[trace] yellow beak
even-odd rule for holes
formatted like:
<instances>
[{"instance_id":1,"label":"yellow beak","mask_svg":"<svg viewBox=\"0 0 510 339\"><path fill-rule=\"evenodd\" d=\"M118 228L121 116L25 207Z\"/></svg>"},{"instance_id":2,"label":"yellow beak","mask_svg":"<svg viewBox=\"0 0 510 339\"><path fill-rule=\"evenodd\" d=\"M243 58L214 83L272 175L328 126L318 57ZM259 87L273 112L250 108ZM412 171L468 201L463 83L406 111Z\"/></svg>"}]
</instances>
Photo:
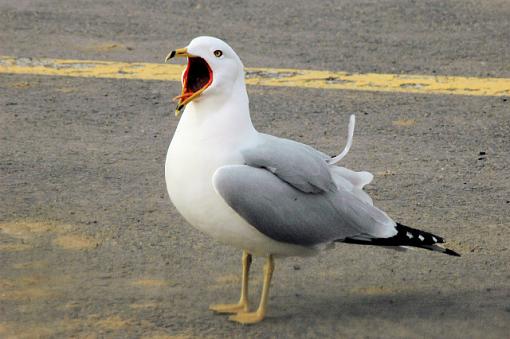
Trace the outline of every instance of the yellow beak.
<instances>
[{"instance_id":1,"label":"yellow beak","mask_svg":"<svg viewBox=\"0 0 510 339\"><path fill-rule=\"evenodd\" d=\"M187 90L187 69L184 74L181 95L174 98L175 101L179 100L178 101L175 113L177 117L180 115L186 104L190 102L201 94L208 86L205 86L195 92L191 93ZM165 62L175 57L185 57L189 59L195 57L195 56L187 52L187 48L180 48L170 52L165 58ZM188 60L188 68L189 66L190 60Z\"/></svg>"},{"instance_id":2,"label":"yellow beak","mask_svg":"<svg viewBox=\"0 0 510 339\"><path fill-rule=\"evenodd\" d=\"M166 62L171 59L175 57L188 57L192 56L187 52L187 48L180 48L172 51L166 56L165 61Z\"/></svg>"}]
</instances>

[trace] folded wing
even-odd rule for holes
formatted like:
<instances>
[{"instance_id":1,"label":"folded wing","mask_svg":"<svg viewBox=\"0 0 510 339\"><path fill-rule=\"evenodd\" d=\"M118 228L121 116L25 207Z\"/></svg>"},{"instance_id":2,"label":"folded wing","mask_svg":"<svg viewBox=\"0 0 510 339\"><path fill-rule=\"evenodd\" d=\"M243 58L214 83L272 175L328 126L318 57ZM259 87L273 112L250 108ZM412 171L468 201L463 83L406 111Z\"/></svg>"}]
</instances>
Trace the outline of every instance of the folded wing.
<instances>
[{"instance_id":1,"label":"folded wing","mask_svg":"<svg viewBox=\"0 0 510 339\"><path fill-rule=\"evenodd\" d=\"M288 184L301 191L307 193L314 193L331 192L336 191L337 188L333 179L327 161L330 157L307 145L297 142L264 134L260 134L261 140L257 146L242 151L246 165L253 167L263 168L269 171Z\"/></svg>"},{"instance_id":2,"label":"folded wing","mask_svg":"<svg viewBox=\"0 0 510 339\"><path fill-rule=\"evenodd\" d=\"M350 191L340 187L311 194L299 188L308 187L318 188L328 181L319 183L320 173L313 182L305 180L308 184L298 181L299 175L290 175L285 171L279 171L281 161L270 163L276 166L276 171L245 165L235 165L220 167L213 176L213 184L216 190L229 206L254 227L267 236L278 241L307 246L311 246L349 238L391 237L397 233L395 229L396 223L382 211L373 206L368 202L358 197ZM296 164L297 173L302 167Z\"/></svg>"}]
</instances>

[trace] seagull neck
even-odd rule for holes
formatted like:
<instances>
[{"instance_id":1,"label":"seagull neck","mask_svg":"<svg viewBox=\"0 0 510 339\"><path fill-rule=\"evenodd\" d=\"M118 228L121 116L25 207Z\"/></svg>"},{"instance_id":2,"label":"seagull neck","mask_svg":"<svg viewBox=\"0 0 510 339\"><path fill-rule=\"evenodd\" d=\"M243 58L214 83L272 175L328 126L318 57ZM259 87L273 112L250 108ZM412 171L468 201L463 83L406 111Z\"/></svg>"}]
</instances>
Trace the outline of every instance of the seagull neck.
<instances>
[{"instance_id":1,"label":"seagull neck","mask_svg":"<svg viewBox=\"0 0 510 339\"><path fill-rule=\"evenodd\" d=\"M188 106L181 119L185 120L187 124L192 124L197 129L207 130L211 134L222 134L228 131L228 134L233 137L245 137L256 132L251 120L249 108L249 101L244 82L244 78L236 82L230 91L223 91L224 94L201 98L202 100L193 101Z\"/></svg>"}]
</instances>

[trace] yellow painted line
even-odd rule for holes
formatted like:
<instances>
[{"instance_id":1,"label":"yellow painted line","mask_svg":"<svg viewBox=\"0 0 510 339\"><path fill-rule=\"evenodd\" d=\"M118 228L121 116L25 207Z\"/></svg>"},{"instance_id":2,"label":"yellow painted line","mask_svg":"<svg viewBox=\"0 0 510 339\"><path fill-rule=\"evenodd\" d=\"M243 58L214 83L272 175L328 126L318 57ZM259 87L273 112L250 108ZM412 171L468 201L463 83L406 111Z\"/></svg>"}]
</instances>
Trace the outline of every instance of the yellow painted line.
<instances>
[{"instance_id":1,"label":"yellow painted line","mask_svg":"<svg viewBox=\"0 0 510 339\"><path fill-rule=\"evenodd\" d=\"M341 72L295 69L251 68L246 68L246 83L250 85L267 86L369 91L435 94L445 94L487 96L505 96L510 95L510 78L485 78L437 75L415 75ZM183 65L144 63L135 63L89 60L72 60L41 58L19 58L4 56L0 56L0 73L46 75L80 77L173 81L180 81Z\"/></svg>"}]
</instances>

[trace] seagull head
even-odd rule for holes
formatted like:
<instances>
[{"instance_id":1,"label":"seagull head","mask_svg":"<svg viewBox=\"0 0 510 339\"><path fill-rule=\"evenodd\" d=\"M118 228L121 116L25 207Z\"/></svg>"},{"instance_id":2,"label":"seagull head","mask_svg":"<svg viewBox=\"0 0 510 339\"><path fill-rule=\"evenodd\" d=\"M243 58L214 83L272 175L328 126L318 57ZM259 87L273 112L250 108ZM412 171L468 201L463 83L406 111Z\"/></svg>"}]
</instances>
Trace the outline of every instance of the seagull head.
<instances>
[{"instance_id":1,"label":"seagull head","mask_svg":"<svg viewBox=\"0 0 510 339\"><path fill-rule=\"evenodd\" d=\"M192 101L202 100L203 98L229 94L238 81L244 81L244 67L240 59L231 47L223 41L217 38L205 36L201 36L192 40L187 47L177 49L170 52L166 57L165 62L174 57L185 57L188 61L187 66L182 75L182 93L174 99L177 100L176 115L178 116L185 106Z\"/></svg>"}]
</instances>

